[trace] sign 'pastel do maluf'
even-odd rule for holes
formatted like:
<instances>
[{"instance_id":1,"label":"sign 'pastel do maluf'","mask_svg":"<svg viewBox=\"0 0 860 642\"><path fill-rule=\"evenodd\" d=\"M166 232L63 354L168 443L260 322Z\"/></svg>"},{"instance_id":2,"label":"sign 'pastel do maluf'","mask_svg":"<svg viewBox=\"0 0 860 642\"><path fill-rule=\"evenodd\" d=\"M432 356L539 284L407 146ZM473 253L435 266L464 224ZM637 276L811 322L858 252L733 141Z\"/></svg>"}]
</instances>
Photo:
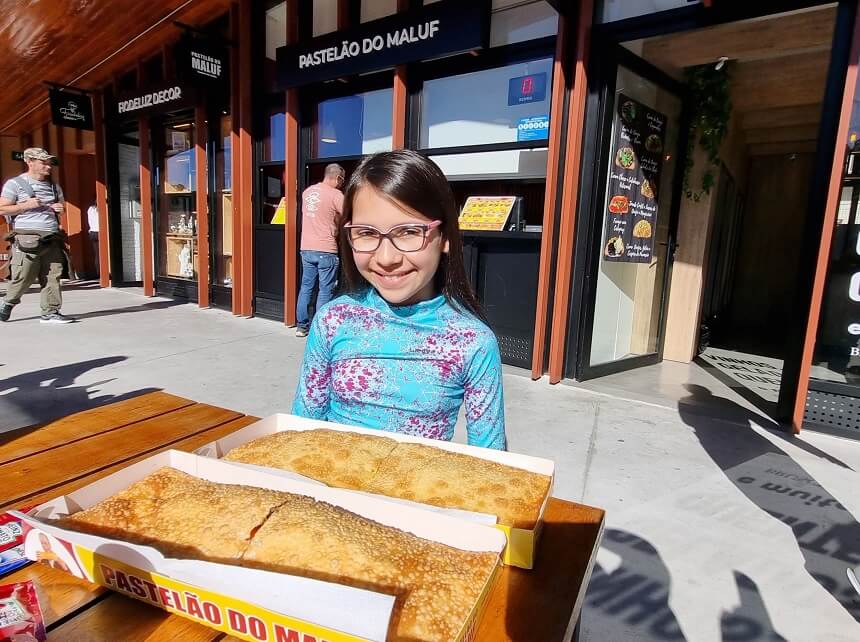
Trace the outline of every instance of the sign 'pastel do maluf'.
<instances>
[{"instance_id":1,"label":"sign 'pastel do maluf'","mask_svg":"<svg viewBox=\"0 0 860 642\"><path fill-rule=\"evenodd\" d=\"M457 0L445 0L424 7L397 14L362 24L352 29L324 35L306 42L277 48L277 60L280 87L284 89L361 73L390 68L396 65L428 60L442 56L482 48L487 45L489 34L490 3L486 1L464 3Z\"/></svg>"}]
</instances>

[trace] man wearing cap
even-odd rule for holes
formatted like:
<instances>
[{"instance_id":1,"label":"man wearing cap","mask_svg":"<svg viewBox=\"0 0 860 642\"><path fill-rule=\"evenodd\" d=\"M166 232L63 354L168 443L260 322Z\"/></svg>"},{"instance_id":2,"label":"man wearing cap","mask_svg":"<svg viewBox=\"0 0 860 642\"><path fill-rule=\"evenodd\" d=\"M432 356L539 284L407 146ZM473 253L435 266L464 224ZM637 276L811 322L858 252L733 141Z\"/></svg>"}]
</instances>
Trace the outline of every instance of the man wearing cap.
<instances>
[{"instance_id":1,"label":"man wearing cap","mask_svg":"<svg viewBox=\"0 0 860 642\"><path fill-rule=\"evenodd\" d=\"M0 309L0 321L8 321L14 306L18 304L23 293L38 279L41 287L41 323L52 324L70 323L75 320L60 313L62 301L60 281L63 270L65 247L64 238L59 226L59 216L64 210L64 197L61 189L51 181L52 161L56 158L41 148L27 148L23 154L28 171L6 182L0 192L0 214L5 215L12 225L15 242L11 266L12 278Z\"/></svg>"}]
</instances>

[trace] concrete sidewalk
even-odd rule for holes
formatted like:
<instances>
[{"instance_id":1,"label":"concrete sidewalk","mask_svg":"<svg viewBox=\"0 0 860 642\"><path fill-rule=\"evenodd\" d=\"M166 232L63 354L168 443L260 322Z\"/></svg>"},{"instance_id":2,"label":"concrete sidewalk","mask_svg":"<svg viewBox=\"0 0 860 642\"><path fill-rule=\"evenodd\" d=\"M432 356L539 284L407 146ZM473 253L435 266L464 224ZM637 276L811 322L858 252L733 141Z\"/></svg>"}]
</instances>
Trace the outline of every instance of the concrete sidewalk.
<instances>
[{"instance_id":1,"label":"concrete sidewalk","mask_svg":"<svg viewBox=\"0 0 860 642\"><path fill-rule=\"evenodd\" d=\"M846 579L845 567L860 564L860 494L860 443L809 432L792 439L731 399L710 396L720 388L699 384L675 408L647 402L640 391L634 398L530 380L525 372L510 370L505 374L507 423L510 450L552 458L558 465L556 495L607 509L607 530L584 608L581 639L596 642L631 640L759 641L790 640L815 641L860 640L860 601ZM81 323L65 326L39 325L38 296L27 295L8 324L0 324L0 433L155 388L259 416L290 409L304 342L280 324L259 319L239 319L230 314L120 290L100 290L92 284L78 282L66 288L63 312L78 317Z\"/></svg>"}]
</instances>

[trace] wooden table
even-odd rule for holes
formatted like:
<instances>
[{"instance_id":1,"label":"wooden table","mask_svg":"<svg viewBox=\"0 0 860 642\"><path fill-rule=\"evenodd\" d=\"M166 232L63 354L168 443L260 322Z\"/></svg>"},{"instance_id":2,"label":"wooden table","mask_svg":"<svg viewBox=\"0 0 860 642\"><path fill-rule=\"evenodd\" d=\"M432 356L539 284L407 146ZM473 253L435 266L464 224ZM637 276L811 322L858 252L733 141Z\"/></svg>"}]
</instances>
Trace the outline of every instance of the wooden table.
<instances>
[{"instance_id":1,"label":"wooden table","mask_svg":"<svg viewBox=\"0 0 860 642\"><path fill-rule=\"evenodd\" d=\"M72 415L46 424L0 435L0 509L34 505L72 491L139 460L168 449L190 451L256 421L257 418L164 393L156 392ZM547 508L534 571L504 567L499 575L478 630L479 641L566 640L572 636L600 540L604 511L553 498ZM0 585L30 579L36 584L50 638L54 640L125 641L179 640L208 642L236 639L40 564L32 564L0 578Z\"/></svg>"}]
</instances>

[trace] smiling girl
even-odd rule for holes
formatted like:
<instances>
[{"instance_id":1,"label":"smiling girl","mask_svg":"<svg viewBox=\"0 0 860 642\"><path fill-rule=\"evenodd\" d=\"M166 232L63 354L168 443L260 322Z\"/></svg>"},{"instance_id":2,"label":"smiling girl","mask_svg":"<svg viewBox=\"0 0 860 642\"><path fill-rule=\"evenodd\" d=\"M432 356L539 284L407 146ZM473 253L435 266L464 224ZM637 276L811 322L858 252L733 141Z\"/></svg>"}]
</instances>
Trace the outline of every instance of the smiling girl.
<instances>
[{"instance_id":1,"label":"smiling girl","mask_svg":"<svg viewBox=\"0 0 860 642\"><path fill-rule=\"evenodd\" d=\"M506 448L500 352L494 335L487 325L465 275L455 199L443 173L434 163L414 151L398 150L368 157L357 168L348 182L339 229L341 259L348 292L320 308L311 326L293 412L300 416L439 439L451 440L460 406L464 404L469 444L498 449Z\"/></svg>"}]
</instances>

